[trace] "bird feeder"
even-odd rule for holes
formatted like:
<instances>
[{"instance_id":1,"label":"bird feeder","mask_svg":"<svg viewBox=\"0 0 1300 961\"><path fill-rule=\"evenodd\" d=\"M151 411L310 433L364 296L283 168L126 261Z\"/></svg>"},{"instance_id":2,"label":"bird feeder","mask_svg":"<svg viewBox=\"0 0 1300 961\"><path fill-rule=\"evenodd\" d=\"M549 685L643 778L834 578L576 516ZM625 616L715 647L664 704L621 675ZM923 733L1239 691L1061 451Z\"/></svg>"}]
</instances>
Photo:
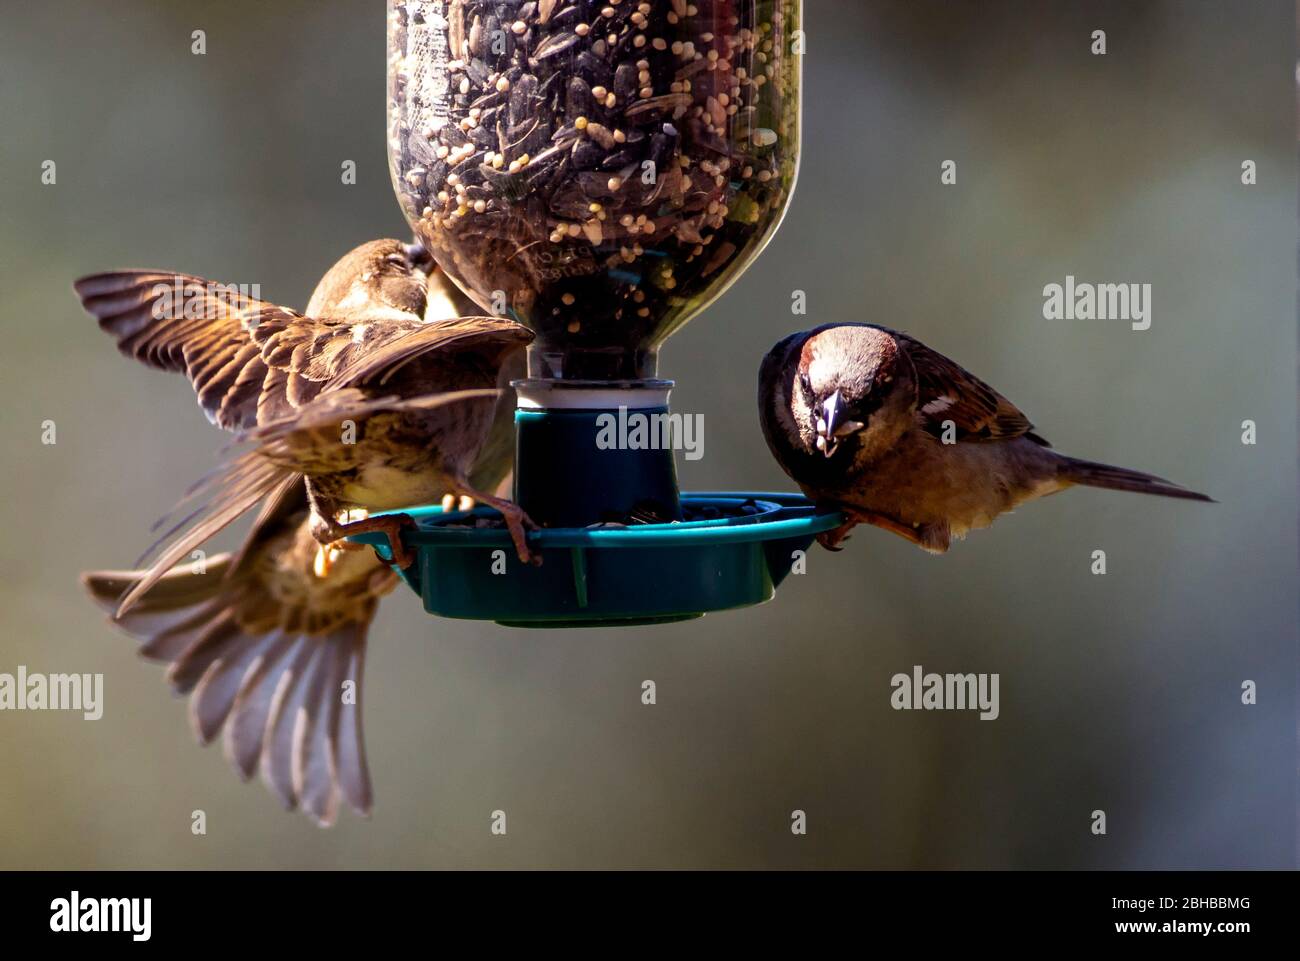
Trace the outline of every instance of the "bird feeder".
<instances>
[{"instance_id":1,"label":"bird feeder","mask_svg":"<svg viewBox=\"0 0 1300 961\"><path fill-rule=\"evenodd\" d=\"M779 226L796 180L800 138L801 0L644 0L617 4L587 0L393 0L388 11L388 150L395 191L411 227L445 273L487 312L512 318L534 331L526 379L519 381L513 499L543 528L528 538L545 563L521 570L504 531L477 524L495 512L447 513L434 506L410 511L420 527L403 535L417 562L403 574L432 614L531 626L664 622L765 601L818 532L838 526L841 518L788 493L679 493L671 440L670 381L658 378L658 346L723 293L757 257ZM499 576L504 556L513 564L508 580Z\"/></svg>"}]
</instances>

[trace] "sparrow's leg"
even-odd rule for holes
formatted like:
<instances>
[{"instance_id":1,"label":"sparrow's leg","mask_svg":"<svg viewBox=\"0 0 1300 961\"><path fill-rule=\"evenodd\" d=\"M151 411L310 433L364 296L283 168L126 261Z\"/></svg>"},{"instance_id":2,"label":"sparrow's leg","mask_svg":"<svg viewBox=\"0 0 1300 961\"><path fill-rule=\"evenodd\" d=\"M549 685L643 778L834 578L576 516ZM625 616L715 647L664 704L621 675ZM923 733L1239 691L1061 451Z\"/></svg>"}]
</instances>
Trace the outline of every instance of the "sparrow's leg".
<instances>
[{"instance_id":1,"label":"sparrow's leg","mask_svg":"<svg viewBox=\"0 0 1300 961\"><path fill-rule=\"evenodd\" d=\"M342 524L316 514L312 521L311 531L314 538L326 546L352 535L364 533L381 532L387 534L392 560L383 563L392 563L403 569L409 568L416 558L404 548L400 536L401 529L417 526L415 521L407 514L392 514L373 517Z\"/></svg>"},{"instance_id":2,"label":"sparrow's leg","mask_svg":"<svg viewBox=\"0 0 1300 961\"><path fill-rule=\"evenodd\" d=\"M828 551L837 552L843 550L842 544L846 540L857 525L856 521L847 519L844 524L832 530L822 532L816 535L817 542Z\"/></svg>"},{"instance_id":3,"label":"sparrow's leg","mask_svg":"<svg viewBox=\"0 0 1300 961\"><path fill-rule=\"evenodd\" d=\"M893 533L912 543L930 550L934 550L925 543L921 528L915 528L880 514L849 507L841 508L846 517L846 523L835 529L817 535L818 542L827 549L833 551L841 550L841 544L857 524L867 524Z\"/></svg>"},{"instance_id":4,"label":"sparrow's leg","mask_svg":"<svg viewBox=\"0 0 1300 961\"><path fill-rule=\"evenodd\" d=\"M364 508L353 508L339 513L336 519L339 524L347 524L358 521L364 520L369 517L369 511ZM330 549L337 551L365 551L369 545L355 542L344 538L329 545Z\"/></svg>"},{"instance_id":5,"label":"sparrow's leg","mask_svg":"<svg viewBox=\"0 0 1300 961\"><path fill-rule=\"evenodd\" d=\"M525 530L539 530L539 526L514 502L483 493L474 489L467 484L461 484L457 491L463 498L468 497L495 509L503 515L518 556L522 563L538 566L542 563L542 555L531 552L526 543Z\"/></svg>"}]
</instances>

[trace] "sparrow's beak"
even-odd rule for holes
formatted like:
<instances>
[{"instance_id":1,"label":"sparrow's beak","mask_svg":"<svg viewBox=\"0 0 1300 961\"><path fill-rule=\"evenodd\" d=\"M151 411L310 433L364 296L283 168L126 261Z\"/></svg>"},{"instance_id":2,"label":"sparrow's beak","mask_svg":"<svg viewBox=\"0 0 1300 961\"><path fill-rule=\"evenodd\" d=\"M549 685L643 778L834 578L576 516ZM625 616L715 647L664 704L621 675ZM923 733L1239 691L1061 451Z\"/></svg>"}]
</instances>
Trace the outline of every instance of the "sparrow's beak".
<instances>
[{"instance_id":1,"label":"sparrow's beak","mask_svg":"<svg viewBox=\"0 0 1300 961\"><path fill-rule=\"evenodd\" d=\"M836 391L824 401L816 419L816 429L817 433L816 446L827 458L832 457L837 450L842 439L863 428L863 424L859 421L847 419L840 392Z\"/></svg>"},{"instance_id":2,"label":"sparrow's beak","mask_svg":"<svg viewBox=\"0 0 1300 961\"><path fill-rule=\"evenodd\" d=\"M837 431L840 425L841 415L841 397L839 391L835 391L823 403L816 420L816 429L817 433L816 446L829 459L838 449Z\"/></svg>"},{"instance_id":3,"label":"sparrow's beak","mask_svg":"<svg viewBox=\"0 0 1300 961\"><path fill-rule=\"evenodd\" d=\"M433 262L432 255L421 243L403 244L403 249L406 257L411 266L427 273Z\"/></svg>"}]
</instances>

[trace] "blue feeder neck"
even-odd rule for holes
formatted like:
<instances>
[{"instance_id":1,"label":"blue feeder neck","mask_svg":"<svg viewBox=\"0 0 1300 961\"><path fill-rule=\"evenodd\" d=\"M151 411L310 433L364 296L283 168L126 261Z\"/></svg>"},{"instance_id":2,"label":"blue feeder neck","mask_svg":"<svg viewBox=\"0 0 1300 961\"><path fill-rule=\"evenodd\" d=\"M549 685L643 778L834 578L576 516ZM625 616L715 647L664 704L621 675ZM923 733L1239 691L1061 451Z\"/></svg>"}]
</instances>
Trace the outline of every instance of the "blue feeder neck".
<instances>
[{"instance_id":1,"label":"blue feeder neck","mask_svg":"<svg viewBox=\"0 0 1300 961\"><path fill-rule=\"evenodd\" d=\"M514 499L537 523L547 527L587 527L594 524L681 520L682 516L673 450L661 433L668 411L669 381L582 382L531 379L514 383L518 394Z\"/></svg>"}]
</instances>

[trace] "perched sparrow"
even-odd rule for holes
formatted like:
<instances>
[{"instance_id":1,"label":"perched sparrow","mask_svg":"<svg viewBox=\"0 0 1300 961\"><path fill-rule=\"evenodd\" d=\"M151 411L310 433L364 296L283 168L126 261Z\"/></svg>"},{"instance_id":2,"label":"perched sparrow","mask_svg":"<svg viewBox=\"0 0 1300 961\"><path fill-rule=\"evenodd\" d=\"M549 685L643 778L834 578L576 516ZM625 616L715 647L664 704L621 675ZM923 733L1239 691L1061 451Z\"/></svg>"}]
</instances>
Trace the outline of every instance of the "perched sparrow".
<instances>
[{"instance_id":1,"label":"perched sparrow","mask_svg":"<svg viewBox=\"0 0 1300 961\"><path fill-rule=\"evenodd\" d=\"M845 324L824 326L784 338L766 355L760 367L758 396L761 426L772 453L783 468L817 504L843 509L848 523L819 539L833 550L855 524L866 523L886 529L934 553L947 551L952 537L963 537L969 530L986 527L999 515L1028 500L1080 485L1203 501L1212 499L1148 474L1068 457L1052 450L1021 411L981 380L910 336L875 325Z\"/></svg>"},{"instance_id":2,"label":"perched sparrow","mask_svg":"<svg viewBox=\"0 0 1300 961\"><path fill-rule=\"evenodd\" d=\"M334 821L340 796L361 814L370 813L372 793L362 732L361 698L366 636L379 599L392 590L398 577L369 550L343 550L317 542L303 479L294 474L269 495L247 539L237 552L209 558L203 565L188 565L168 571L115 623L141 643L141 655L169 664L168 679L177 693L190 694L190 719L201 743L210 743L224 727L226 755L245 780L257 770L288 808L299 806L323 826ZM350 297L355 313L371 317L403 302L416 314L422 309L405 285L370 284L371 301L359 302L345 269L336 268L321 281L308 314L330 316ZM489 438L470 475L475 485L495 492L512 467L498 435L512 434L514 402L507 378L522 376L522 355L512 353L502 368L503 391ZM82 574L82 581L96 602L112 613L122 597L146 579L145 571L101 571ZM426 320L466 311L468 302L436 269L429 269ZM362 255L369 245L351 253L357 279L371 259Z\"/></svg>"},{"instance_id":3,"label":"perched sparrow","mask_svg":"<svg viewBox=\"0 0 1300 961\"><path fill-rule=\"evenodd\" d=\"M159 540L190 526L156 556L146 575L126 593L117 612L124 614L169 568L295 475L305 477L313 534L320 543L337 543L348 535L371 531L387 532L394 562L404 567L411 563L397 533L411 518L398 514L343 523L352 510L383 511L429 502L449 492L484 502L502 512L521 560L532 561L523 529L533 524L515 504L472 487L467 476L491 426L503 363L532 340L529 330L509 320L479 316L426 323L427 279L423 249L387 240L368 243L344 256L322 279L305 315L250 298L230 288L190 276L137 271L98 274L75 282L84 306L117 341L120 351L155 367L187 374L209 419L257 445L203 481L191 496L208 498Z\"/></svg>"}]
</instances>

